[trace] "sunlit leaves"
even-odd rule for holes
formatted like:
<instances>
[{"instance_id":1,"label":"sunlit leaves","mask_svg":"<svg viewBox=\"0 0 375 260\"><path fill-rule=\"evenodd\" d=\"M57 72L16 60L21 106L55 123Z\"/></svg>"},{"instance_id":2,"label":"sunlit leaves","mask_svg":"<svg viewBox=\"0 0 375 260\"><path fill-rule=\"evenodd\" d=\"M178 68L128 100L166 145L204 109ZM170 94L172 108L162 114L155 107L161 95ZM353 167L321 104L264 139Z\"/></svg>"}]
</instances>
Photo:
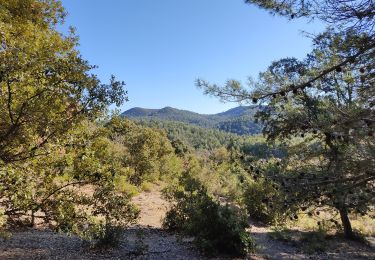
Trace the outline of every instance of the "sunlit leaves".
<instances>
[{"instance_id":1,"label":"sunlit leaves","mask_svg":"<svg viewBox=\"0 0 375 260\"><path fill-rule=\"evenodd\" d=\"M119 105L126 100L124 83L116 81L113 76L109 85L100 83L96 76L89 73L93 67L84 60L76 49L77 39L74 35L64 36L57 32L55 26L64 17L64 12L59 1L42 1L30 0L24 1L8 0L1 4L4 15L0 17L0 30L5 48L0 54L0 87L1 91L0 100L1 123L0 130L0 161L9 162L16 160L22 160L40 154L46 153L43 148L47 142L59 136L88 116L93 119L103 113L108 105L113 103Z\"/></svg>"}]
</instances>

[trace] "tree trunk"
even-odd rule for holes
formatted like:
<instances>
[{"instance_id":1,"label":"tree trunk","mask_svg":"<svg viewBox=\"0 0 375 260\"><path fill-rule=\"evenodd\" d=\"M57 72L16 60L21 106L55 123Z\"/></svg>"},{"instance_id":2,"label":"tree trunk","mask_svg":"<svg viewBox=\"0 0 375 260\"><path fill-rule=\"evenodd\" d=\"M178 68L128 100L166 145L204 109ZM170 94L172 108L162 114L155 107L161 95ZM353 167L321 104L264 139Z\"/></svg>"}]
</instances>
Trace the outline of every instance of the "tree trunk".
<instances>
[{"instance_id":1,"label":"tree trunk","mask_svg":"<svg viewBox=\"0 0 375 260\"><path fill-rule=\"evenodd\" d=\"M35 219L34 210L32 210L31 213L31 220L30 227L34 227L35 225Z\"/></svg>"},{"instance_id":2,"label":"tree trunk","mask_svg":"<svg viewBox=\"0 0 375 260\"><path fill-rule=\"evenodd\" d=\"M339 211L340 215L344 230L344 234L346 238L350 239L354 239L355 237L354 233L353 232L350 220L348 216L348 213L346 208L344 207L342 208L340 208Z\"/></svg>"}]
</instances>

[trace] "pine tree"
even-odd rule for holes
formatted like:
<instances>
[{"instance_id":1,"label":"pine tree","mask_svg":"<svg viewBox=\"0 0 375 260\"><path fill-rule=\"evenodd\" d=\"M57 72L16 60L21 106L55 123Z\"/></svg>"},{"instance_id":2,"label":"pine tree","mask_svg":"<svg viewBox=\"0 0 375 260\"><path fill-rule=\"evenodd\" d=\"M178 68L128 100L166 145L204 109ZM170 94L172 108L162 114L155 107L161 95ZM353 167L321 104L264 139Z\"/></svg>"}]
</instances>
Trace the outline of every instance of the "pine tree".
<instances>
[{"instance_id":1,"label":"pine tree","mask_svg":"<svg viewBox=\"0 0 375 260\"><path fill-rule=\"evenodd\" d=\"M244 101L264 104L268 108L258 113L257 117L264 123L263 133L272 141L281 141L289 146L288 156L277 169L269 172L263 172L262 177L277 182L279 187L288 195L289 199L285 201L285 206L298 204L303 212L309 211L309 215L320 213L318 209L327 206L335 209L339 212L346 237L353 239L354 235L347 212L366 214L370 208L374 206L375 154L373 133L374 129L375 115L373 107L375 103L374 72L375 42L373 29L374 25L374 7L372 1L254 1L250 2L277 14L291 18L307 17L319 19L329 25L326 31L316 36L313 41L314 47L311 53L302 61L292 58L282 59L271 64L267 71L261 73L257 82L250 82L250 90L231 79L225 86L211 85L203 80L198 80L197 84L207 94L219 97L227 101Z\"/></svg>"}]
</instances>

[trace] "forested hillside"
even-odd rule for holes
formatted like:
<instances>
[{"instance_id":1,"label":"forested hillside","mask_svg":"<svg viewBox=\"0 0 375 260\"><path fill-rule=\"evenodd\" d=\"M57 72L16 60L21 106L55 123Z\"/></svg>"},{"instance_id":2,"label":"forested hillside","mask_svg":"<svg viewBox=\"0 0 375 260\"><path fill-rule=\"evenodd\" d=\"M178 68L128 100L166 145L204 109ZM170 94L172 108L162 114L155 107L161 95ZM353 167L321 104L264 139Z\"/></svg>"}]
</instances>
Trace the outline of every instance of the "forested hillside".
<instances>
[{"instance_id":1,"label":"forested hillside","mask_svg":"<svg viewBox=\"0 0 375 260\"><path fill-rule=\"evenodd\" d=\"M235 134L228 133L220 130L208 128L201 127L191 124L173 121L155 120L140 120L134 121L138 124L146 126L153 128L160 129L164 130L170 140L176 147L180 146L182 147L178 149L184 149L182 150L190 149L191 151L195 149L206 149L210 150L221 147L225 147L237 144L245 139Z\"/></svg>"},{"instance_id":2,"label":"forested hillside","mask_svg":"<svg viewBox=\"0 0 375 260\"><path fill-rule=\"evenodd\" d=\"M181 122L196 125L202 127L222 130L226 132L233 133L240 135L259 134L261 131L261 125L253 120L255 120L254 116L257 111L264 109L263 107L255 106L240 106L224 112L216 114L208 115L199 114L194 112L167 107L160 109L133 108L120 114L124 117L143 121L148 120L157 121L155 120Z\"/></svg>"},{"instance_id":3,"label":"forested hillside","mask_svg":"<svg viewBox=\"0 0 375 260\"><path fill-rule=\"evenodd\" d=\"M267 144L265 138L261 135L241 136L234 134L225 132L221 130L205 128L189 124L179 122L167 121L140 120L135 122L139 125L161 130L165 132L172 145L175 149L177 154L186 153L200 150L213 151L216 149L224 148L232 151L236 151L261 158L268 158L273 157L281 158L285 156L287 152L286 150L281 144L277 145L273 145Z\"/></svg>"}]
</instances>

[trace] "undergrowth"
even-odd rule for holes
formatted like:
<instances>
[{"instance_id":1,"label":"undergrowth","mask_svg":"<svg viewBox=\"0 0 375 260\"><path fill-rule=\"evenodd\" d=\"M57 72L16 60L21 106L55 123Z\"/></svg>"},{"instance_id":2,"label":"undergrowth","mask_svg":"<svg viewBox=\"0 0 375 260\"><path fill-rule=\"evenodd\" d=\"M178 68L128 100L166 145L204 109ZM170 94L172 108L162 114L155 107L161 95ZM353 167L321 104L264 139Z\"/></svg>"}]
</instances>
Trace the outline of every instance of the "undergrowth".
<instances>
[{"instance_id":1,"label":"undergrowth","mask_svg":"<svg viewBox=\"0 0 375 260\"><path fill-rule=\"evenodd\" d=\"M180 179L181 186L166 191L166 197L175 202L174 205L168 212L164 221L164 227L172 230L179 231L187 235L195 237L195 241L198 247L205 253L209 255L222 254L227 254L240 256L244 256L253 251L255 247L254 242L250 235L246 230L248 225L244 214L237 210L226 205L222 205L207 194L207 189L197 180L186 175Z\"/></svg>"}]
</instances>

